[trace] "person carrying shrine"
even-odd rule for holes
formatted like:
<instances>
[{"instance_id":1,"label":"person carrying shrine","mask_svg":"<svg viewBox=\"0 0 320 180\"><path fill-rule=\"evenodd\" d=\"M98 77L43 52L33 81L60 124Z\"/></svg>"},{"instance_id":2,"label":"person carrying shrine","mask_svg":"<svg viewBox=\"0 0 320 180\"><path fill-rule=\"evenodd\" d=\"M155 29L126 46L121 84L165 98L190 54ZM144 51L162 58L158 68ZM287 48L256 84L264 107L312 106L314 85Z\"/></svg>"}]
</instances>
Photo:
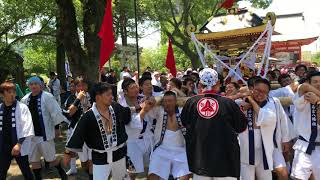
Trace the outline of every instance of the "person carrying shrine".
<instances>
[{"instance_id":1,"label":"person carrying shrine","mask_svg":"<svg viewBox=\"0 0 320 180\"><path fill-rule=\"evenodd\" d=\"M186 130L183 126L181 120L181 114L182 108L178 108L177 103L177 95L172 91L166 91L163 97L163 105L154 108L153 113L151 113L155 116L150 115L150 117L155 118L156 122L156 126L154 131L155 137L155 145L152 152L151 157L149 169L149 179L151 180L168 179L170 174L172 174L174 178L182 180L188 180L190 175L188 164L185 146L185 142L184 137Z\"/></svg>"},{"instance_id":2,"label":"person carrying shrine","mask_svg":"<svg viewBox=\"0 0 320 180\"><path fill-rule=\"evenodd\" d=\"M124 125L130 123L131 119L131 112L130 108L125 108L117 103L113 102L112 87L106 83L96 83L91 90L91 98L94 102L91 109L84 113L76 125L67 143L64 158L64 163L68 164L76 152L81 152L85 143L92 152L93 174L89 179L100 180L107 180L112 171L112 178L121 180L128 178L126 167L126 159L127 149L126 142L128 138Z\"/></svg>"},{"instance_id":3,"label":"person carrying shrine","mask_svg":"<svg viewBox=\"0 0 320 180\"><path fill-rule=\"evenodd\" d=\"M240 150L238 140L238 134L244 131L247 127L247 120L237 104L233 100L217 95L220 86L219 85L218 73L214 70L210 68L204 68L200 73L200 82L203 88L202 94L193 97L188 100L184 106L181 115L181 121L186 130L185 138L189 169L194 175L194 180L237 179L240 175Z\"/></svg>"},{"instance_id":4,"label":"person carrying shrine","mask_svg":"<svg viewBox=\"0 0 320 180\"><path fill-rule=\"evenodd\" d=\"M306 82L299 86L296 94L294 98L295 111L294 122L294 126L298 136L298 140L294 143L293 149L295 150L292 168L291 176L298 180L302 180L309 179L313 174L313 179L318 180L320 179L320 113L320 72L315 71L309 72L306 78Z\"/></svg>"}]
</instances>

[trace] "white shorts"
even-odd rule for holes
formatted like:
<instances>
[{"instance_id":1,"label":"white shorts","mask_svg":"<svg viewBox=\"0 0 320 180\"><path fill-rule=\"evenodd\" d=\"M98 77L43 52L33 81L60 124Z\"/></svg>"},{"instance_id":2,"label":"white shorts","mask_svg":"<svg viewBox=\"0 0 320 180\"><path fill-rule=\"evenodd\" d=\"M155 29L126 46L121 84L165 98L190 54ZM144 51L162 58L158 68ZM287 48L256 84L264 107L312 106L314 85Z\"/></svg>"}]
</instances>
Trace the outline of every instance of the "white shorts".
<instances>
[{"instance_id":1,"label":"white shorts","mask_svg":"<svg viewBox=\"0 0 320 180\"><path fill-rule=\"evenodd\" d=\"M107 180L109 177L111 171L112 176L112 179L119 180L125 180L130 179L127 173L126 168L126 160L127 159L123 158L119 160L110 164L102 165L97 165L93 164L93 180Z\"/></svg>"},{"instance_id":2,"label":"white shorts","mask_svg":"<svg viewBox=\"0 0 320 180\"><path fill-rule=\"evenodd\" d=\"M277 148L275 148L273 152L273 161L274 169L280 168L284 168L286 167L286 163L283 155L281 151Z\"/></svg>"},{"instance_id":3,"label":"white shorts","mask_svg":"<svg viewBox=\"0 0 320 180\"><path fill-rule=\"evenodd\" d=\"M89 148L88 147L86 144L85 142L82 148L82 152L78 152L78 155L81 162L87 162L88 160L92 160L92 150Z\"/></svg>"},{"instance_id":4,"label":"white shorts","mask_svg":"<svg viewBox=\"0 0 320 180\"><path fill-rule=\"evenodd\" d=\"M241 163L241 179L244 180L255 180L255 178L256 176L258 180L272 180L272 174L271 170L265 170L263 164L254 165L244 164L246 163Z\"/></svg>"},{"instance_id":5,"label":"white shorts","mask_svg":"<svg viewBox=\"0 0 320 180\"><path fill-rule=\"evenodd\" d=\"M56 152L54 140L51 140L39 142L42 137L33 137L31 141L31 147L29 157L29 162L40 162L42 156L48 162L53 162L56 158L55 156Z\"/></svg>"},{"instance_id":6,"label":"white shorts","mask_svg":"<svg viewBox=\"0 0 320 180\"><path fill-rule=\"evenodd\" d=\"M237 180L237 178L231 177L212 177L200 176L196 174L193 175L193 180Z\"/></svg>"},{"instance_id":7,"label":"white shorts","mask_svg":"<svg viewBox=\"0 0 320 180\"><path fill-rule=\"evenodd\" d=\"M149 162L149 159L151 151L151 147L152 143L150 140L146 139L140 139L133 142L131 141L127 142L127 153L134 166L135 170L134 174L135 173L140 173L144 172L144 159L145 161L145 162Z\"/></svg>"},{"instance_id":8,"label":"white shorts","mask_svg":"<svg viewBox=\"0 0 320 180\"><path fill-rule=\"evenodd\" d=\"M171 174L176 178L184 176L190 174L188 165L187 158L185 150L176 153L167 149L165 149L160 146L152 154L150 163L149 168L149 174L154 174L162 178L163 179L168 179L170 174ZM182 156L179 160L173 158L174 154L178 155L175 157Z\"/></svg>"},{"instance_id":9,"label":"white shorts","mask_svg":"<svg viewBox=\"0 0 320 180\"><path fill-rule=\"evenodd\" d=\"M316 180L320 180L320 147L317 146L315 150L313 151L311 155L309 155L299 150L295 150L293 162L292 167L292 171L291 175L292 177L304 180L308 180L312 173L315 179Z\"/></svg>"}]
</instances>

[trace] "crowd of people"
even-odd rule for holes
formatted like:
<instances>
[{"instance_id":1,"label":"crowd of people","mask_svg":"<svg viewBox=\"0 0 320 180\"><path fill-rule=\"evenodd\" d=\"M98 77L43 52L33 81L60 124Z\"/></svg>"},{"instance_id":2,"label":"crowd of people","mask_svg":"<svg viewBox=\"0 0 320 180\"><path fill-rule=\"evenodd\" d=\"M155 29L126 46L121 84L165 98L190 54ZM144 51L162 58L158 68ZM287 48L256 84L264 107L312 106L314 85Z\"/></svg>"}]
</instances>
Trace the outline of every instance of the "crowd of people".
<instances>
[{"instance_id":1,"label":"crowd of people","mask_svg":"<svg viewBox=\"0 0 320 180\"><path fill-rule=\"evenodd\" d=\"M77 174L76 159L80 159L82 168L88 173L88 179L105 180L111 176L114 180L136 179L138 174L147 173L147 178L151 180L163 179L228 180L236 179L249 180L286 180L290 179L303 180L320 180L320 73L317 68L309 67L299 64L294 70L274 69L267 72L267 78L253 75L244 82L235 81L231 77L224 82L224 76L219 74L212 68L207 67L196 70L189 69L184 72L178 72L176 76L146 69L139 78L138 73L131 73L129 67L124 67L118 78L115 70L101 71L100 83L87 82L83 77L68 77L65 88L54 72L50 73L50 80L47 87L41 77L33 76L27 80L28 91L24 97L17 96L17 85L8 79L0 85L1 100L0 109L0 180L5 179L12 159L15 159L25 179L42 179L41 156L49 166L56 168L62 180L67 179L71 175ZM61 124L67 124L67 140L63 160L63 164L56 156L55 137L59 135ZM63 166L70 168L66 173Z\"/></svg>"}]
</instances>

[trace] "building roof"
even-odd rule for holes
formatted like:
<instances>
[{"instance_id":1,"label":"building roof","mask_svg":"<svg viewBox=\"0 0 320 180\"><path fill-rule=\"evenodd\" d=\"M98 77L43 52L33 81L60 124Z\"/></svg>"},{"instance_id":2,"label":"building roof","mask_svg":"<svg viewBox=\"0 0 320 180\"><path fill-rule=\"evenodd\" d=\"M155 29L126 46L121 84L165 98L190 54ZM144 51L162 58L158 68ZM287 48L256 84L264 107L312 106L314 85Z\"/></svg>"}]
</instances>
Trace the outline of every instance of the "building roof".
<instances>
[{"instance_id":1,"label":"building roof","mask_svg":"<svg viewBox=\"0 0 320 180\"><path fill-rule=\"evenodd\" d=\"M318 39L318 36L314 37L308 37L310 38L302 37L301 39L298 37L292 38L294 37L290 37L283 35L272 36L272 48L271 46L272 53L283 52L290 52L299 51L301 50L301 46L308 45L312 43ZM264 47L265 46L261 44L259 47L259 52L263 52Z\"/></svg>"},{"instance_id":2,"label":"building roof","mask_svg":"<svg viewBox=\"0 0 320 180\"><path fill-rule=\"evenodd\" d=\"M259 35L265 30L266 26L266 24L263 25L254 27L249 27L241 29L235 29L224 31L219 32L201 33L196 34L197 39L200 41L211 41L224 39L231 38L247 36L255 35Z\"/></svg>"},{"instance_id":3,"label":"building roof","mask_svg":"<svg viewBox=\"0 0 320 180\"><path fill-rule=\"evenodd\" d=\"M195 34L196 37L199 41L207 43L211 48L215 50L219 50L222 55L238 54L242 53L250 47L265 30L267 25L263 19L262 19L254 13L252 13L245 9L241 9L227 15L214 17L209 18L207 22L200 30L200 32ZM275 21L275 16L271 13L269 17L274 18L273 20ZM274 32L274 34L280 34L275 32Z\"/></svg>"}]
</instances>

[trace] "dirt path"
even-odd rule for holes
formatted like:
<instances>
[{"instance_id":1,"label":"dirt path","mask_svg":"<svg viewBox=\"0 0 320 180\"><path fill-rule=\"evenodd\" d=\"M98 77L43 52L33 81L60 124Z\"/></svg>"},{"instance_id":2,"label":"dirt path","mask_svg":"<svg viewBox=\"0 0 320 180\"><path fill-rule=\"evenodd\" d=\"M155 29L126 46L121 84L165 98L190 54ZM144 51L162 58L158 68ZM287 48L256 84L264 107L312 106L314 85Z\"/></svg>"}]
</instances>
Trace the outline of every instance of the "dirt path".
<instances>
[{"instance_id":1,"label":"dirt path","mask_svg":"<svg viewBox=\"0 0 320 180\"><path fill-rule=\"evenodd\" d=\"M24 179L18 166L15 161L12 161L9 171L8 170L7 180L22 180ZM65 133L62 133L62 138L55 140L56 145L56 149L58 158L62 159L65 145L66 142ZM44 180L58 180L60 179L57 171L55 168L52 168L52 170L44 170L44 167L43 170L42 175ZM78 171L77 175L73 176L69 176L69 180L88 180L88 178L87 174L83 171L82 172L80 162L81 161L77 160L77 167ZM140 180L145 180L146 178L141 177ZM65 168L66 172L68 169L69 168Z\"/></svg>"}]
</instances>

